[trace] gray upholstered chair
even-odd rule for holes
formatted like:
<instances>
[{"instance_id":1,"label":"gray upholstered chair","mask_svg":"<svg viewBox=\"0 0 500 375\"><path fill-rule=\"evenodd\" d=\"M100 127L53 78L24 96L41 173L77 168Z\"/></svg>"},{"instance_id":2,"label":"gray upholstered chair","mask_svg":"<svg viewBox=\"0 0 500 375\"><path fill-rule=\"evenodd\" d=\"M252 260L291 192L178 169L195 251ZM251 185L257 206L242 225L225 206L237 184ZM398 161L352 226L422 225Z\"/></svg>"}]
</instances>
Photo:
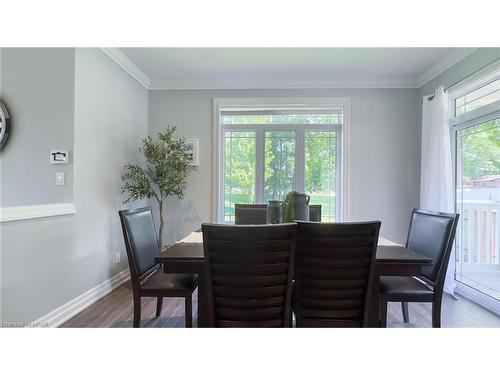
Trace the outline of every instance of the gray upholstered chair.
<instances>
[{"instance_id":1,"label":"gray upholstered chair","mask_svg":"<svg viewBox=\"0 0 500 375\"><path fill-rule=\"evenodd\" d=\"M403 320L409 323L408 302L432 302L432 327L441 327L441 305L445 278L459 216L458 214L453 214L414 209L412 212L406 247L416 252L433 259L433 265L422 268L422 275L418 277L384 276L380 278L380 294L381 321L382 327L386 326L387 316L387 302L402 302Z\"/></svg>"},{"instance_id":2,"label":"gray upholstered chair","mask_svg":"<svg viewBox=\"0 0 500 375\"><path fill-rule=\"evenodd\" d=\"M197 285L197 276L186 274L164 274L159 264L155 264L155 257L158 253L159 249L151 208L147 207L133 210L123 210L119 212L126 248L130 271L133 291L134 312L133 327L139 327L141 318L141 297L157 297L156 317L160 316L162 308L163 297L185 297L185 327L192 327L192 294Z\"/></svg>"},{"instance_id":3,"label":"gray upholstered chair","mask_svg":"<svg viewBox=\"0 0 500 375\"><path fill-rule=\"evenodd\" d=\"M316 222L321 222L321 205L309 205L309 221Z\"/></svg>"},{"instance_id":4,"label":"gray upholstered chair","mask_svg":"<svg viewBox=\"0 0 500 375\"><path fill-rule=\"evenodd\" d=\"M267 204L235 204L235 224L238 225L262 224L266 224L266 212Z\"/></svg>"},{"instance_id":5,"label":"gray upholstered chair","mask_svg":"<svg viewBox=\"0 0 500 375\"><path fill-rule=\"evenodd\" d=\"M235 224L238 225L262 224L266 224L266 212L267 204L235 204ZM321 222L321 205L309 205L310 215L310 221Z\"/></svg>"}]
</instances>

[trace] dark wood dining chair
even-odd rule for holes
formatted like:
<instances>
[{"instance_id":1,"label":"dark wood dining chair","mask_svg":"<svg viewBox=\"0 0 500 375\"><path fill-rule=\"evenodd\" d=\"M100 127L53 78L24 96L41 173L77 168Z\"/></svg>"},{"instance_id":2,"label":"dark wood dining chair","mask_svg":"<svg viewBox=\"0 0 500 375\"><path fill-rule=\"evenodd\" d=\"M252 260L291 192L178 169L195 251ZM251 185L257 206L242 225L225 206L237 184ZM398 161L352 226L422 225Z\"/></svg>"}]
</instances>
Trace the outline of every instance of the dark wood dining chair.
<instances>
[{"instance_id":1,"label":"dark wood dining chair","mask_svg":"<svg viewBox=\"0 0 500 375\"><path fill-rule=\"evenodd\" d=\"M235 225L248 225L252 224L257 225L262 224L266 224L266 214L267 204L235 204ZM321 205L309 205L310 221L321 222Z\"/></svg>"},{"instance_id":2,"label":"dark wood dining chair","mask_svg":"<svg viewBox=\"0 0 500 375\"><path fill-rule=\"evenodd\" d=\"M183 297L185 301L185 327L192 327L192 294L197 285L197 275L179 274L164 274L160 265L155 264L155 258L159 250L151 207L119 211L129 265L133 291L134 312L133 327L139 327L141 318L141 297L157 297L156 317L160 316L162 308L163 297Z\"/></svg>"},{"instance_id":3,"label":"dark wood dining chair","mask_svg":"<svg viewBox=\"0 0 500 375\"><path fill-rule=\"evenodd\" d=\"M321 222L321 214L322 216L321 207L323 206L319 205L309 205L309 220L312 222Z\"/></svg>"},{"instance_id":4,"label":"dark wood dining chair","mask_svg":"<svg viewBox=\"0 0 500 375\"><path fill-rule=\"evenodd\" d=\"M388 302L402 302L403 321L409 322L408 302L432 302L432 326L436 328L441 327L441 304L446 273L455 235L456 228L459 218L459 214L453 214L414 209L412 212L406 245L407 248L433 259L433 265L422 268L422 276L416 277L384 276L380 278L380 308L381 324L384 328L387 323L387 310Z\"/></svg>"},{"instance_id":5,"label":"dark wood dining chair","mask_svg":"<svg viewBox=\"0 0 500 375\"><path fill-rule=\"evenodd\" d=\"M289 327L291 323L291 301L293 270L296 241L296 223L252 226L202 224L204 253L208 287L209 325L213 327Z\"/></svg>"},{"instance_id":6,"label":"dark wood dining chair","mask_svg":"<svg viewBox=\"0 0 500 375\"><path fill-rule=\"evenodd\" d=\"M301 221L297 221L297 244L295 268L295 282L293 304L297 327L365 327L368 323L368 316L374 278L375 261L379 232L381 224L379 221L356 223L317 223Z\"/></svg>"},{"instance_id":7,"label":"dark wood dining chair","mask_svg":"<svg viewBox=\"0 0 500 375\"><path fill-rule=\"evenodd\" d=\"M262 224L266 224L266 212L267 204L235 204L235 224L238 225Z\"/></svg>"}]
</instances>

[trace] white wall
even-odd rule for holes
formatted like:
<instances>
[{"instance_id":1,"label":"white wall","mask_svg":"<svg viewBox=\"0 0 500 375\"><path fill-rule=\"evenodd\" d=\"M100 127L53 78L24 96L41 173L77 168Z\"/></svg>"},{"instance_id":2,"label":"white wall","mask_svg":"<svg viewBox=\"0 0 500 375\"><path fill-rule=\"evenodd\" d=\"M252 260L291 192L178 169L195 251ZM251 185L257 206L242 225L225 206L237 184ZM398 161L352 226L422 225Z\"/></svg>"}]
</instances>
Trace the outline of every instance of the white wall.
<instances>
[{"instance_id":1,"label":"white wall","mask_svg":"<svg viewBox=\"0 0 500 375\"><path fill-rule=\"evenodd\" d=\"M74 74L69 78L73 86L71 108L74 125L74 184L72 193L78 212L73 215L2 223L0 227L1 233L1 276L2 320L6 322L30 321L44 315L113 276L128 266L117 211L123 207L120 176L124 162L137 160L139 154L137 148L147 132L148 101L147 90L132 78L98 49L75 49L73 64ZM37 73L53 80L59 79L56 71L39 67ZM15 144L8 144L12 149L25 148L32 140L19 137ZM31 93L26 93L27 99L20 94L11 105L23 106ZM53 133L37 134L39 142L48 142L53 137ZM48 161L48 156L33 149L33 156ZM115 266L113 259L115 252L121 253L121 262ZM11 73L2 66L2 77L4 82ZM47 109L49 116L56 116L51 112L59 110L56 105ZM60 60L55 52L50 58L55 65ZM46 95L51 96L52 86L44 85ZM38 55L34 51L29 58L30 62L37 61ZM23 124L26 128L38 126L35 122ZM25 162L21 159L16 167L26 168ZM2 92L6 91L7 86L3 85ZM15 179L14 186L20 182Z\"/></svg>"},{"instance_id":2,"label":"white wall","mask_svg":"<svg viewBox=\"0 0 500 375\"><path fill-rule=\"evenodd\" d=\"M166 241L170 243L181 238L204 222L211 221L212 184L212 98L217 97L349 97L351 101L350 144L349 148L350 160L350 203L348 208L350 220L382 219L382 236L400 242L405 240L411 208L418 207L419 195L420 148L420 120L418 89L345 89L341 90L159 90L149 92L149 133L154 135L169 125L176 125L180 135L189 138L199 138L200 162L198 170L190 176L185 199L181 201L174 198L168 200L167 207Z\"/></svg>"}]
</instances>

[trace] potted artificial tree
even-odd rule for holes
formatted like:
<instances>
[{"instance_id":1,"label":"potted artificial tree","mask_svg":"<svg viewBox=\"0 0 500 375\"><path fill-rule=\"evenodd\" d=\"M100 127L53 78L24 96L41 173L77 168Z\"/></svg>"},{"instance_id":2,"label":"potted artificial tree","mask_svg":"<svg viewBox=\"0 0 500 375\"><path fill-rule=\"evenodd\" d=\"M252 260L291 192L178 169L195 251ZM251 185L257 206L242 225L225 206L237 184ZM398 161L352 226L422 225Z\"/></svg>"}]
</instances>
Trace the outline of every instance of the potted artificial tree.
<instances>
[{"instance_id":1,"label":"potted artificial tree","mask_svg":"<svg viewBox=\"0 0 500 375\"><path fill-rule=\"evenodd\" d=\"M150 199L153 198L157 201L159 209L159 246L163 246L164 212L164 202L168 196L175 196L182 200L187 183L187 176L191 170L196 170L196 167L192 166L192 155L186 151L186 139L176 136L176 127L168 127L165 131L158 134L158 140L154 140L151 136L144 138L142 147L138 150L145 156L145 165L141 166L136 164L126 164L122 175L123 185L122 192L130 195L124 202L146 198Z\"/></svg>"}]
</instances>

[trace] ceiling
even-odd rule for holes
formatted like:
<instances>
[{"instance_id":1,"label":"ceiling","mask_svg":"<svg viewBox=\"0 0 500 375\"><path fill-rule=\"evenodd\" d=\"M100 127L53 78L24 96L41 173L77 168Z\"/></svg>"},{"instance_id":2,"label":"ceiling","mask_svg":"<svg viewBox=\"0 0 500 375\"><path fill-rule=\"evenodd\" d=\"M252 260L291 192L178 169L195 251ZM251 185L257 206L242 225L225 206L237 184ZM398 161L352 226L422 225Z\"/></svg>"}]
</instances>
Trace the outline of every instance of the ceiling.
<instances>
[{"instance_id":1,"label":"ceiling","mask_svg":"<svg viewBox=\"0 0 500 375\"><path fill-rule=\"evenodd\" d=\"M279 88L394 87L419 87L438 75L474 51L470 48L122 48L103 50L149 89L194 89Z\"/></svg>"}]
</instances>

